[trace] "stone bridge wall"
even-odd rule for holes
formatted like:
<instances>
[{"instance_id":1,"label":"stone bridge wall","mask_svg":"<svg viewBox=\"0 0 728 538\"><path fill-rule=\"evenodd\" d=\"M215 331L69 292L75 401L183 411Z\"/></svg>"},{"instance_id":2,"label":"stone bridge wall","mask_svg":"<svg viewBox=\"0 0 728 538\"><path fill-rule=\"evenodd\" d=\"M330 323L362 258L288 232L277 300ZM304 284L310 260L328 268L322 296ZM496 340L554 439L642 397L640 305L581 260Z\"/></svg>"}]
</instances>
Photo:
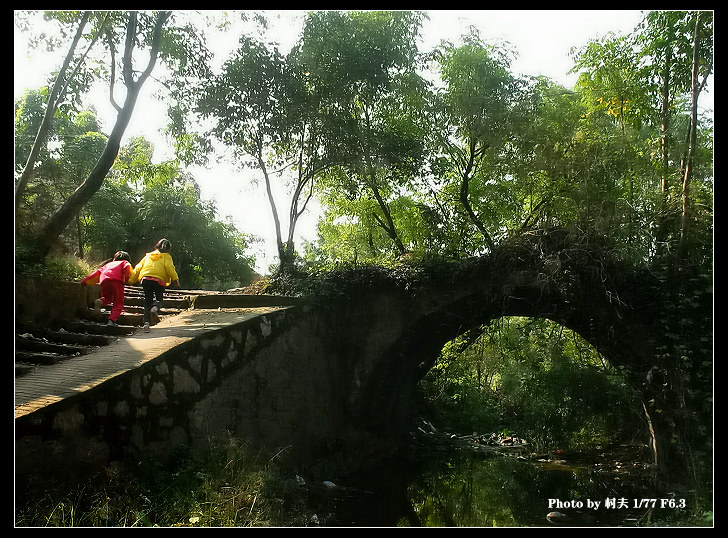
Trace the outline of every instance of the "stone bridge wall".
<instances>
[{"instance_id":1,"label":"stone bridge wall","mask_svg":"<svg viewBox=\"0 0 728 538\"><path fill-rule=\"evenodd\" d=\"M16 481L55 476L60 479L73 479L98 470L113 460L150 457L164 460L180 448L194 450L230 432L252 446L286 447L293 444L309 448L339 429L341 416L331 402L333 382L327 359L312 331L303 305L263 315L205 334L178 346L137 368L124 373L88 390L15 420L16 446Z\"/></svg>"},{"instance_id":2,"label":"stone bridge wall","mask_svg":"<svg viewBox=\"0 0 728 538\"><path fill-rule=\"evenodd\" d=\"M119 375L94 388L16 420L16 474L63 472L72 477L97 469L114 460L149 457L164 459L178 451L208 446L209 440L231 433L245 443L277 451L282 449L305 465L322 458L330 468L338 464L350 469L368 459L385 456L396 448L414 413L416 383L436 357L441 346L474 323L485 323L503 307L496 292L477 293L457 288L432 295L391 290L369 290L365 300L339 300L319 306L301 305L249 319L203 335L178 346L135 369Z\"/></svg>"},{"instance_id":3,"label":"stone bridge wall","mask_svg":"<svg viewBox=\"0 0 728 538\"><path fill-rule=\"evenodd\" d=\"M75 317L78 311L93 303L94 299L98 298L100 294L100 286L81 286L80 284L68 281L53 280L39 283L37 280L15 277L15 321L45 324L61 319L71 319Z\"/></svg>"}]
</instances>

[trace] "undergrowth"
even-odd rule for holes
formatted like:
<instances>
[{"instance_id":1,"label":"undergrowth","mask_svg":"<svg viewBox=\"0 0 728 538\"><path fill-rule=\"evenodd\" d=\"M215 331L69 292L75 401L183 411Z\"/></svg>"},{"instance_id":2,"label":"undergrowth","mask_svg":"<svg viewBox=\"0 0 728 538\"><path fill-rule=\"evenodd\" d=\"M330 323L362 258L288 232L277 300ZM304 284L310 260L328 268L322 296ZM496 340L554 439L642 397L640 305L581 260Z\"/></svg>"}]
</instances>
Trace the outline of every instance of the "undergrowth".
<instances>
[{"instance_id":1,"label":"undergrowth","mask_svg":"<svg viewBox=\"0 0 728 538\"><path fill-rule=\"evenodd\" d=\"M74 486L47 484L16 496L15 523L17 527L224 527L305 526L312 518L306 506L305 495L292 476L287 476L275 463L262 454L251 454L239 443L230 438L212 445L204 454L194 457L179 455L173 463L163 465L155 461L143 461L133 465L111 465L87 480Z\"/></svg>"},{"instance_id":2,"label":"undergrowth","mask_svg":"<svg viewBox=\"0 0 728 538\"><path fill-rule=\"evenodd\" d=\"M33 258L24 247L16 244L14 266L16 276L23 276L46 281L58 280L67 281L77 281L96 269L100 264L78 258L72 255L58 256L49 256L41 260Z\"/></svg>"}]
</instances>

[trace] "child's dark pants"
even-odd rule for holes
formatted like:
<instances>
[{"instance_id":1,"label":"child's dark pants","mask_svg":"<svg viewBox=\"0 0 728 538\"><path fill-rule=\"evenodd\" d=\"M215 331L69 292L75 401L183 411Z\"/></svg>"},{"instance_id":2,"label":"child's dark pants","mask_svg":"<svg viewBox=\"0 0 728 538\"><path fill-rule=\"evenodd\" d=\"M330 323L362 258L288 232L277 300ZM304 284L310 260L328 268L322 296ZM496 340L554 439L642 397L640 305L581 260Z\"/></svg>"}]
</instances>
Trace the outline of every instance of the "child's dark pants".
<instances>
[{"instance_id":1,"label":"child's dark pants","mask_svg":"<svg viewBox=\"0 0 728 538\"><path fill-rule=\"evenodd\" d=\"M143 323L149 323L151 309L154 303L155 298L160 308L162 304L165 287L153 280L144 278L141 282L144 293L144 306Z\"/></svg>"}]
</instances>

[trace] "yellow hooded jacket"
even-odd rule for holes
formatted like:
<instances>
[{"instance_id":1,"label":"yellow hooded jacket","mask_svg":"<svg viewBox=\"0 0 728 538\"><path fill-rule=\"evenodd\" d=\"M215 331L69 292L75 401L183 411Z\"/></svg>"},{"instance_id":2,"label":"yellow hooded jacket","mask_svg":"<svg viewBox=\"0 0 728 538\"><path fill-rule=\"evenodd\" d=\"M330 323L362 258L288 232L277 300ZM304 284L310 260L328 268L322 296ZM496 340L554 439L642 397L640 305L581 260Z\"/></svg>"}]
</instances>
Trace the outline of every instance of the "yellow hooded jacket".
<instances>
[{"instance_id":1,"label":"yellow hooded jacket","mask_svg":"<svg viewBox=\"0 0 728 538\"><path fill-rule=\"evenodd\" d=\"M156 279L167 286L172 282L177 281L178 277L171 255L168 253L162 253L157 250L146 254L144 258L136 265L130 279L130 283L141 282L142 278L149 277Z\"/></svg>"}]
</instances>

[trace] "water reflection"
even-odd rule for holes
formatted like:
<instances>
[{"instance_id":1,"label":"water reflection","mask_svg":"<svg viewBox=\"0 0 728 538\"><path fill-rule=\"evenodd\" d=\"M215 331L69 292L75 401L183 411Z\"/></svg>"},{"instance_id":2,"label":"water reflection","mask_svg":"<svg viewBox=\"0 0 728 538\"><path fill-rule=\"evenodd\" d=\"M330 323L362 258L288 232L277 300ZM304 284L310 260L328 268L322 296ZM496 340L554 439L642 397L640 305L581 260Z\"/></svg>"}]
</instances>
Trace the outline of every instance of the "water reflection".
<instances>
[{"instance_id":1,"label":"water reflection","mask_svg":"<svg viewBox=\"0 0 728 538\"><path fill-rule=\"evenodd\" d=\"M611 473L600 473L588 465L574 466L520 461L511 456L460 453L442 455L432 462L399 462L350 480L338 493L317 499L321 505L326 504L331 513L326 524L332 526L513 527L552 526L556 524L571 526L633 526L644 524L657 515L660 507L638 506L641 499L650 497L647 481L639 478L623 480ZM558 512L550 521L545 517L551 512ZM674 505L667 508L675 514ZM605 502L615 504L606 507Z\"/></svg>"}]
</instances>

